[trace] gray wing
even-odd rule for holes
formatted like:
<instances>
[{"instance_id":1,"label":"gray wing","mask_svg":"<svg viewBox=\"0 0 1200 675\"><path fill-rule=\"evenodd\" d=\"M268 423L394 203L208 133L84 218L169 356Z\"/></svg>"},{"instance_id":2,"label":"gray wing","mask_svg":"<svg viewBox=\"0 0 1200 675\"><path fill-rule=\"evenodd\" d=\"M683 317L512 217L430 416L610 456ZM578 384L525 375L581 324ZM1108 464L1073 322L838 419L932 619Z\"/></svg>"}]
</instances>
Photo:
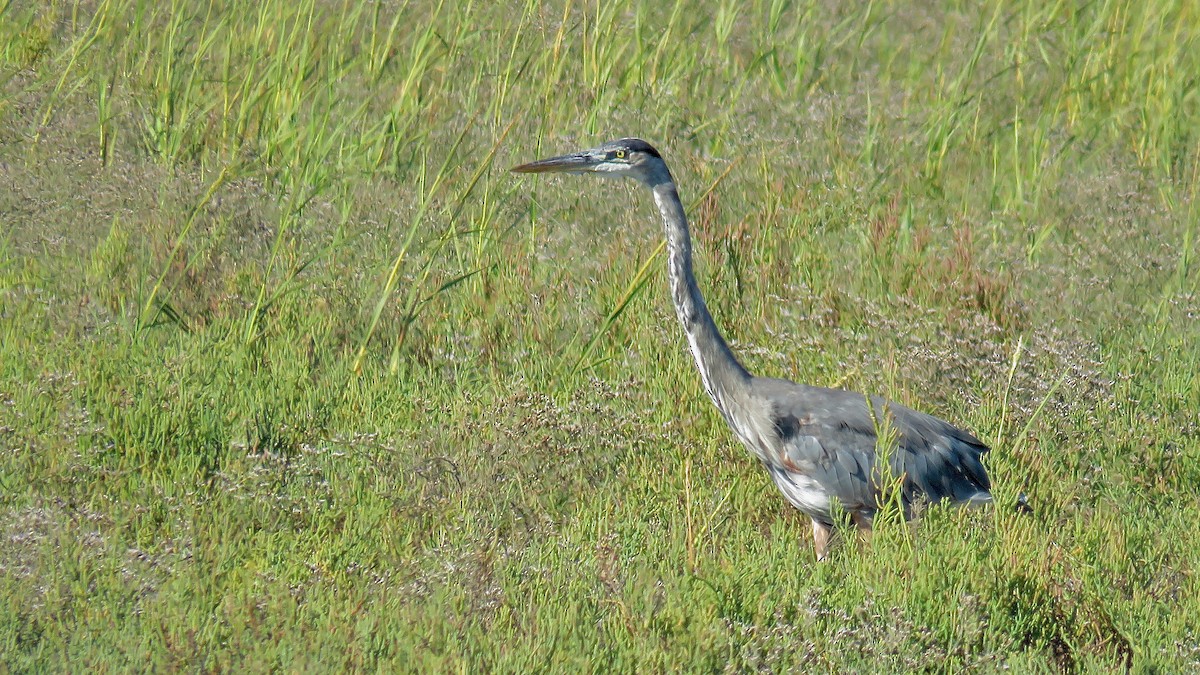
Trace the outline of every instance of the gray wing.
<instances>
[{"instance_id":1,"label":"gray wing","mask_svg":"<svg viewBox=\"0 0 1200 675\"><path fill-rule=\"evenodd\" d=\"M758 391L773 403L773 421L780 444L778 469L803 474L820 484L831 497L836 497L849 511L876 509L882 467L876 463L877 425L894 429L897 445L889 460L892 476L903 476L901 487L904 501L908 504L923 498L933 503L946 499L956 502L989 500L990 482L979 458L989 449L978 438L935 417L877 397L871 397L874 419L863 395L847 391L799 385L784 380L755 380Z\"/></svg>"}]
</instances>

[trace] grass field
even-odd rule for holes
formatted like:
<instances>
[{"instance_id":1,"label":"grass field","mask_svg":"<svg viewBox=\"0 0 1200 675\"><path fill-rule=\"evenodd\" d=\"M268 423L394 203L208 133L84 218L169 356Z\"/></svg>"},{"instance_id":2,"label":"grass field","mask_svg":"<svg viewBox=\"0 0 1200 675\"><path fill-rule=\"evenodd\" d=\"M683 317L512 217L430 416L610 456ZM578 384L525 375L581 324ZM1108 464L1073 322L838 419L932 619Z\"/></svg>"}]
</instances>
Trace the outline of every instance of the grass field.
<instances>
[{"instance_id":1,"label":"grass field","mask_svg":"<svg viewBox=\"0 0 1200 675\"><path fill-rule=\"evenodd\" d=\"M854 2L765 0L534 2L0 0L0 671L758 671L1200 671L1200 6L1188 0ZM700 281L719 324L752 372L885 395L969 428L994 447L987 462L1002 503L1025 491L1036 511L932 509L910 526L883 521L871 541L841 540L826 563L814 562L807 519L787 505L706 399L666 293L660 226L650 197L632 182L514 177L508 166L631 134L655 142L673 168L692 216Z\"/></svg>"}]
</instances>

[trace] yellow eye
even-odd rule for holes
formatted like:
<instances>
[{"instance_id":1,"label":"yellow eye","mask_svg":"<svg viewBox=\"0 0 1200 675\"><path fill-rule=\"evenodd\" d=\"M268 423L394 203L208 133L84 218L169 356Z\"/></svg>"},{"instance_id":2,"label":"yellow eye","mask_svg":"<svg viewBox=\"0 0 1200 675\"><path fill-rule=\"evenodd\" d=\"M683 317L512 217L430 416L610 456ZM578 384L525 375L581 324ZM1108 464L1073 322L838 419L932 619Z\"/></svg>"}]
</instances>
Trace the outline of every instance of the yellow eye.
<instances>
[{"instance_id":1,"label":"yellow eye","mask_svg":"<svg viewBox=\"0 0 1200 675\"><path fill-rule=\"evenodd\" d=\"M622 149L618 149L615 153L616 158L620 159L624 159L626 155L626 151Z\"/></svg>"}]
</instances>

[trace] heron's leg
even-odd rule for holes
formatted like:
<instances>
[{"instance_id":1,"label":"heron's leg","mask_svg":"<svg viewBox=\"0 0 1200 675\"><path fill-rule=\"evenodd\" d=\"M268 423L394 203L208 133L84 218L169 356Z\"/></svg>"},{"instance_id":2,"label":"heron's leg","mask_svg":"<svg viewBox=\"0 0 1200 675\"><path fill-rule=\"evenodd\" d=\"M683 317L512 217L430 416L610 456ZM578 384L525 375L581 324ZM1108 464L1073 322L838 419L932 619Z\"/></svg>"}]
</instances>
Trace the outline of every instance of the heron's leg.
<instances>
[{"instance_id":1,"label":"heron's leg","mask_svg":"<svg viewBox=\"0 0 1200 675\"><path fill-rule=\"evenodd\" d=\"M869 534L872 529L873 523L873 513L871 513L860 511L856 511L851 514L852 520L859 530L865 533Z\"/></svg>"},{"instance_id":2,"label":"heron's leg","mask_svg":"<svg viewBox=\"0 0 1200 675\"><path fill-rule=\"evenodd\" d=\"M860 545L869 543L872 534L874 512L855 511L851 513L852 522L856 525L860 534Z\"/></svg>"},{"instance_id":3,"label":"heron's leg","mask_svg":"<svg viewBox=\"0 0 1200 675\"><path fill-rule=\"evenodd\" d=\"M812 520L814 546L818 562L824 560L827 556L829 545L832 538L832 527L815 519Z\"/></svg>"}]
</instances>

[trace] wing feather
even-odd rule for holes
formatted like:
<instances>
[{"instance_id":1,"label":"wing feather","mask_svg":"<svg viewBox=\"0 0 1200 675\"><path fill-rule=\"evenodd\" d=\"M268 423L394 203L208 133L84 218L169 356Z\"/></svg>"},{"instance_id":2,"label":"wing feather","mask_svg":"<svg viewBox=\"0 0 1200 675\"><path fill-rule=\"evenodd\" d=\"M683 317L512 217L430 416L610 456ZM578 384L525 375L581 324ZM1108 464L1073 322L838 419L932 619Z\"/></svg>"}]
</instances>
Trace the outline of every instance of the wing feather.
<instances>
[{"instance_id":1,"label":"wing feather","mask_svg":"<svg viewBox=\"0 0 1200 675\"><path fill-rule=\"evenodd\" d=\"M864 396L847 391L804 386L780 380L757 379L759 392L774 405L774 425L780 440L779 466L774 469L808 477L849 510L875 510L879 491L876 457L876 420L893 427L897 443L890 460L892 475L903 476L902 493L907 504L922 498L934 503L946 499L956 502L973 501L986 497L991 486L980 458L989 448L974 436L939 419L903 406L873 396L874 417Z\"/></svg>"}]
</instances>

